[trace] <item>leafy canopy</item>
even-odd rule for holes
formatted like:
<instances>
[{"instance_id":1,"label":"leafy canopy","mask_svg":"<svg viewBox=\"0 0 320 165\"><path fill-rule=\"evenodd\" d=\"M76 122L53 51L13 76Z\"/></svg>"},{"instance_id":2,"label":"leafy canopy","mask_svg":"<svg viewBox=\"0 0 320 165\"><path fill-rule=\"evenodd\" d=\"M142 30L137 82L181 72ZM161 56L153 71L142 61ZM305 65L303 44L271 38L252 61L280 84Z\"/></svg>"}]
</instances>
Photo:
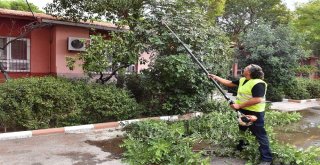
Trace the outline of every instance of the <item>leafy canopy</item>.
<instances>
[{"instance_id":1,"label":"leafy canopy","mask_svg":"<svg viewBox=\"0 0 320 165\"><path fill-rule=\"evenodd\" d=\"M296 18L294 21L294 25L297 29L298 31L303 33L307 35L307 39L310 43L310 46L307 47L313 49L314 55L320 56L320 5L320 0L311 0L310 2L303 4L299 5L295 13L296 14Z\"/></svg>"},{"instance_id":2,"label":"leafy canopy","mask_svg":"<svg viewBox=\"0 0 320 165\"><path fill-rule=\"evenodd\" d=\"M302 43L304 42L304 38L302 37L291 28L286 26L280 26L273 28L270 24L262 23L253 28L241 37L241 41L244 45L244 49L238 52L239 57L243 60L244 65L247 65L253 63L260 65L263 69L265 73L265 77L266 81L269 85L268 88L267 99L274 100L280 99L281 95L283 95L283 91L286 86L292 81L295 76L295 70L299 65L299 59L303 58L308 56L310 52L303 50Z\"/></svg>"},{"instance_id":3,"label":"leafy canopy","mask_svg":"<svg viewBox=\"0 0 320 165\"><path fill-rule=\"evenodd\" d=\"M224 14L218 19L218 23L231 37L233 41L237 42L239 35L243 32L245 33L250 27L256 24L260 21L265 21L270 22L274 25L283 24L287 24L291 18L290 12L285 5L281 3L281 0L227 0L226 2Z\"/></svg>"},{"instance_id":4,"label":"leafy canopy","mask_svg":"<svg viewBox=\"0 0 320 165\"><path fill-rule=\"evenodd\" d=\"M158 1L152 0L144 1L140 0L132 1L114 1L110 0L102 6L101 4L108 1L84 1L81 3L76 3L71 0L56 0L46 8L48 12L58 15L64 15L66 18L74 20L83 20L95 18L103 16L108 20L112 21L119 25L126 25L130 28L124 33L113 33L112 39L103 43L109 45L112 49L102 49L101 45L97 48L89 48L88 52L83 54L82 59L85 65L84 69L91 71L102 72L103 68L107 67L108 59L103 60L100 58L108 58L112 57L112 63L117 64L119 63L129 65L135 63L137 58L141 53L146 51L155 54L159 57L183 53L187 55L183 47L161 23L161 20L165 20L169 25L194 52L202 62L204 62L208 68L212 68L220 73L225 72L229 61L231 52L228 48L228 40L223 33L213 26L211 22L206 21L208 12L209 6L213 1L209 3L202 1ZM94 65L98 69L92 69ZM88 59L83 57L88 55ZM89 14L84 14L85 11ZM94 54L92 50L96 51Z\"/></svg>"},{"instance_id":5,"label":"leafy canopy","mask_svg":"<svg viewBox=\"0 0 320 165\"><path fill-rule=\"evenodd\" d=\"M0 8L2 8L14 10L26 11L30 11L30 10L26 2L24 1L26 0L1 0L0 3ZM41 13L44 11L41 11L38 7L31 3L29 3L30 7L33 12Z\"/></svg>"},{"instance_id":6,"label":"leafy canopy","mask_svg":"<svg viewBox=\"0 0 320 165\"><path fill-rule=\"evenodd\" d=\"M150 0L148 1L109 1L112 4L100 5L101 1L83 1L84 5L75 5L77 12L73 13L70 8L63 8L60 13L71 13L66 17L81 19L90 19L90 15L83 15L79 13L85 9L92 9L89 4L93 5L94 9L92 13L105 16L107 20L111 20L120 25L126 25L130 28L125 32L113 33L111 39L106 41L102 41L102 37L98 37L102 44L95 44L96 39L92 37L92 43L88 51L80 55L84 63L84 68L88 71L102 72L107 66L118 66L124 64L134 64L142 52L147 52L152 55L151 64L148 71L143 73L143 83L146 92L144 105L154 114L163 113L172 114L183 113L195 110L198 103L206 101L206 95L212 88L208 87L207 77L199 67L193 62L183 46L170 32L161 22L165 21L193 52L195 56L199 59L210 72L225 76L227 75L231 64L232 52L229 46L229 41L225 34L215 26L212 22L208 21L209 9L210 7L206 1L196 1L190 0L182 1L162 1ZM47 9L60 9L62 7L67 7L73 1L53 1L56 2ZM112 10L106 7L113 4ZM105 45L106 49L102 49Z\"/></svg>"}]
</instances>

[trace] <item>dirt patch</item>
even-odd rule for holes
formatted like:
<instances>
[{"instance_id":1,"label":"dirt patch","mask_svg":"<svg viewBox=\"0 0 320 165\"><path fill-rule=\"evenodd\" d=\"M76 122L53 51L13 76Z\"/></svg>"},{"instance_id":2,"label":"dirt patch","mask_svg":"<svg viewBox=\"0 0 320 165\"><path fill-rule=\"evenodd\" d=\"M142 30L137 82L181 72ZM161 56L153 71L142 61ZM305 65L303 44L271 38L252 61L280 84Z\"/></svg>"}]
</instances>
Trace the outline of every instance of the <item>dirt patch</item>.
<instances>
[{"instance_id":1,"label":"dirt patch","mask_svg":"<svg viewBox=\"0 0 320 165\"><path fill-rule=\"evenodd\" d=\"M111 154L108 158L113 159L121 159L121 157L124 151L124 149L119 146L119 145L123 143L124 137L117 137L115 138L106 140L98 141L94 141L90 140L84 141L87 143L91 145L93 145L99 148L101 148L102 151L107 152Z\"/></svg>"}]
</instances>

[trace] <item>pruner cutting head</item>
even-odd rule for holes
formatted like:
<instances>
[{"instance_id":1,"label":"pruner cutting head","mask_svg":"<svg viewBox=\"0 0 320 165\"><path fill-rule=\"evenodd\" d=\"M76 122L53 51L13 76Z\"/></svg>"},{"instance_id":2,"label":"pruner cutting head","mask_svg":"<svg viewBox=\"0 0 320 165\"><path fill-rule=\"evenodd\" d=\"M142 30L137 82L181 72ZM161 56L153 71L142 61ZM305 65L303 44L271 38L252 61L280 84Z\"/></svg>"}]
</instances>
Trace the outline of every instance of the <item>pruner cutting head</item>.
<instances>
[{"instance_id":1,"label":"pruner cutting head","mask_svg":"<svg viewBox=\"0 0 320 165\"><path fill-rule=\"evenodd\" d=\"M244 126L249 126L253 124L253 121L254 123L257 119L258 118L254 115L245 115L238 111L238 119L239 125Z\"/></svg>"}]
</instances>

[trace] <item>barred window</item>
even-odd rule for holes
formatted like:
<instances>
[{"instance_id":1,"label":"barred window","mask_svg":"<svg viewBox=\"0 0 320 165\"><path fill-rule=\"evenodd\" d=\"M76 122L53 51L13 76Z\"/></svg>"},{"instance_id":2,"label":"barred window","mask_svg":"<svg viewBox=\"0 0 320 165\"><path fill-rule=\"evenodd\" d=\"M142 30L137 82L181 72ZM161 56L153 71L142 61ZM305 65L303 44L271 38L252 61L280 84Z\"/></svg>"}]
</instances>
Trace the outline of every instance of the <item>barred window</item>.
<instances>
[{"instance_id":1,"label":"barred window","mask_svg":"<svg viewBox=\"0 0 320 165\"><path fill-rule=\"evenodd\" d=\"M11 43L7 45L5 49L0 51L0 60L2 63L6 71L11 72L29 72L30 70L30 40L28 39L22 39L14 40L14 38L8 37L0 37L0 47L2 47L7 43L11 41L13 41Z\"/></svg>"}]
</instances>

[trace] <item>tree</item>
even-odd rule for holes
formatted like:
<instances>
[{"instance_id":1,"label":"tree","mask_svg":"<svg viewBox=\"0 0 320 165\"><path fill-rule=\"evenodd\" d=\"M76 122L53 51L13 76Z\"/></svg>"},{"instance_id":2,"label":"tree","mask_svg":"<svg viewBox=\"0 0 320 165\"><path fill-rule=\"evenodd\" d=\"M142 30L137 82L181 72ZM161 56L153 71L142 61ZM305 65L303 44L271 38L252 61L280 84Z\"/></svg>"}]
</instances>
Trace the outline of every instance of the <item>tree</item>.
<instances>
[{"instance_id":1,"label":"tree","mask_svg":"<svg viewBox=\"0 0 320 165\"><path fill-rule=\"evenodd\" d=\"M28 6L28 5L25 0L3 0L1 1L0 2L0 8L2 8L14 10L26 11L30 11L29 7ZM29 3L30 7L32 11L38 13L42 13L42 12L38 7L31 3Z\"/></svg>"},{"instance_id":2,"label":"tree","mask_svg":"<svg viewBox=\"0 0 320 165\"><path fill-rule=\"evenodd\" d=\"M286 87L292 82L295 75L295 70L299 65L299 59L308 56L310 52L304 50L301 43L305 42L303 37L302 37L297 33L294 32L292 28L284 25L273 28L270 24L262 23L257 25L242 36L240 41L244 44L244 49L239 51L238 55L245 65L252 64L256 64L260 65L263 69L265 73L265 79L268 84L267 99L273 101L277 101L281 100L284 94Z\"/></svg>"},{"instance_id":3,"label":"tree","mask_svg":"<svg viewBox=\"0 0 320 165\"><path fill-rule=\"evenodd\" d=\"M238 44L238 38L241 33L246 33L248 29L252 26L256 24L260 21L272 22L273 25L283 24L287 24L291 19L290 12L285 6L285 5L281 3L281 0L227 0L225 7L225 13L218 19L218 23L230 36L232 40Z\"/></svg>"},{"instance_id":4,"label":"tree","mask_svg":"<svg viewBox=\"0 0 320 165\"><path fill-rule=\"evenodd\" d=\"M52 4L48 5L46 9L48 13L58 16L64 16L64 18L74 21L96 19L105 16L105 19L113 22L121 27L128 26L126 34L130 34L130 36L125 36L121 33L115 33L111 36L122 40L111 40L107 42L113 45L113 49L119 51L112 54L129 54L133 56L125 58L131 61L121 61L119 66L126 66L136 63L132 59L136 58L141 53L145 51L156 53L158 57L165 55L176 54L184 50L181 46L161 23L164 18L171 25L187 44L190 44L191 48L202 58L206 59L211 66L217 68L216 71L221 70L222 62L214 62L214 59L229 57L222 53L228 52L222 49L227 46L222 45L218 40L211 45L207 45L206 41L215 40L214 36L208 33L213 32L210 24L205 21L207 17L202 16L208 14L208 8L203 7L208 3L203 3L192 1L175 1L137 0L130 1L124 0L92 1L86 1L76 2L72 0L54 0ZM125 49L121 48L124 41L128 42ZM118 64L117 58L112 58L114 64ZM101 62L92 60L87 62L99 63ZM102 73L99 66L96 71ZM214 55L211 51L217 51ZM93 58L81 58L84 60ZM103 78L102 79L107 80L110 78ZM89 72L93 71L91 67ZM228 39L224 38L224 42ZM83 54L89 55L87 52ZM88 64L85 60L84 64ZM215 44L220 44L215 47ZM127 46L134 46L130 48ZM209 1L212 3L215 1ZM114 48L118 46L120 48ZM101 53L106 54L106 52Z\"/></svg>"},{"instance_id":5,"label":"tree","mask_svg":"<svg viewBox=\"0 0 320 165\"><path fill-rule=\"evenodd\" d=\"M157 23L160 33L151 33L148 38L153 43L149 45L151 50L157 50L157 57L149 71L144 72L147 90L150 97L145 98L147 103L146 107L153 110L154 115L160 112L170 114L179 114L196 110L201 103L207 101L207 95L214 85L207 81L207 77L199 67L192 60L182 45L173 36L167 29L163 29L163 25ZM181 10L172 12L166 12L166 23L179 35L180 39L186 43L201 62L211 72L223 76L227 76L232 60L232 53L229 47L229 40L223 32L214 26L210 26L211 22L204 21L206 16L205 11L198 10L188 11L186 8L191 8L186 5L178 5L185 7ZM161 13L154 12L153 14L156 15ZM153 100L148 99L153 98Z\"/></svg>"},{"instance_id":6,"label":"tree","mask_svg":"<svg viewBox=\"0 0 320 165\"><path fill-rule=\"evenodd\" d=\"M133 64L141 52L148 52L153 55L153 60L150 66L150 70L146 71L142 74L146 93L145 104L155 114L160 111L170 114L183 113L187 111L195 110L197 103L206 101L206 95L212 88L208 87L209 82L206 76L203 72L197 65L193 63L183 46L176 39L163 24L163 21L172 28L175 32L193 52L209 71L221 75L226 75L230 69L232 51L229 47L229 41L224 33L208 21L208 7L203 7L208 3L198 3L201 1L185 0L174 1L168 0L154 0L114 1L116 0L103 1L105 5L101 5L102 1L84 1L78 2L73 6L74 1L70 0L66 1L61 1L55 0L53 4L47 6L46 10L57 15L63 13L68 19L77 20L97 19L95 16L105 16L106 20L110 20L122 27L127 27L125 32L113 33L112 39L104 42L101 47L96 49L95 53L85 53L81 55L84 62L84 69L96 69L97 72L101 72L107 65L111 66L126 66L124 64ZM83 11L90 14L83 16ZM107 58L112 57L112 64ZM104 50L103 45L109 47ZM93 48L97 46L92 45Z\"/></svg>"},{"instance_id":7,"label":"tree","mask_svg":"<svg viewBox=\"0 0 320 165\"><path fill-rule=\"evenodd\" d=\"M137 43L135 40L134 35L132 31L127 31L125 32L121 32L115 33L115 32L111 34L111 39L106 40L104 36L98 35L91 35L91 42L89 47L84 53L80 53L78 57L67 57L68 67L72 70L76 61L79 60L83 61L82 67L84 71L90 75L92 73L100 73L99 81L103 84L112 78L118 72L125 68L129 67L131 65L136 63L138 58L141 51L140 48L142 48L141 44ZM112 73L106 76L103 73L109 71Z\"/></svg>"},{"instance_id":8,"label":"tree","mask_svg":"<svg viewBox=\"0 0 320 165\"><path fill-rule=\"evenodd\" d=\"M307 40L311 44L306 44L307 48L309 48L313 50L313 54L319 56L320 56L320 23L319 25L320 19L320 0L312 0L309 2L298 6L295 12L296 15L296 19L294 21L294 25L298 31L306 35L307 36Z\"/></svg>"}]
</instances>

